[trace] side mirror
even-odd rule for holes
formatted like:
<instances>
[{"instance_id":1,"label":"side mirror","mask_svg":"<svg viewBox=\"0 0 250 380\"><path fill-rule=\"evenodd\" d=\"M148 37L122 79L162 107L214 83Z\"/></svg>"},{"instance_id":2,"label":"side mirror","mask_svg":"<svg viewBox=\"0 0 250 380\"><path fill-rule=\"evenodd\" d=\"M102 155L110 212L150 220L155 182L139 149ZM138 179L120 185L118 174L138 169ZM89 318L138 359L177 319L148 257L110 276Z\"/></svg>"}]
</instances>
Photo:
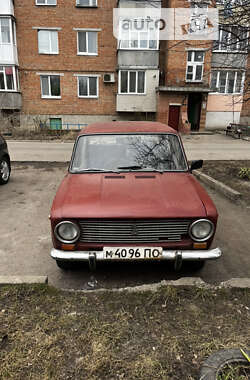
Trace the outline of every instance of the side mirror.
<instances>
[{"instance_id":1,"label":"side mirror","mask_svg":"<svg viewBox=\"0 0 250 380\"><path fill-rule=\"evenodd\" d=\"M191 162L190 171L191 172L194 170L202 168L203 164L203 160L196 160Z\"/></svg>"}]
</instances>

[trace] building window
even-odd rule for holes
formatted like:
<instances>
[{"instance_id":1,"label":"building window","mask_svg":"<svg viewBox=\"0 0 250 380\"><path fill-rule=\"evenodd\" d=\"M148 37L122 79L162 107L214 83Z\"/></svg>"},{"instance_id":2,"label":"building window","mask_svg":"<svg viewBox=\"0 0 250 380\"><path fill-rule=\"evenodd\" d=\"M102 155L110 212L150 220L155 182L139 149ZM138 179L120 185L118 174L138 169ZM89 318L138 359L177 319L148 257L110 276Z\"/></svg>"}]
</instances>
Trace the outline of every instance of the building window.
<instances>
[{"instance_id":1,"label":"building window","mask_svg":"<svg viewBox=\"0 0 250 380\"><path fill-rule=\"evenodd\" d=\"M97 45L97 32L93 31L79 31L78 34L78 54L81 55L96 55L98 54Z\"/></svg>"},{"instance_id":2,"label":"building window","mask_svg":"<svg viewBox=\"0 0 250 380\"><path fill-rule=\"evenodd\" d=\"M60 76L58 75L41 75L41 90L42 98L59 98L61 97L60 86Z\"/></svg>"},{"instance_id":3,"label":"building window","mask_svg":"<svg viewBox=\"0 0 250 380\"><path fill-rule=\"evenodd\" d=\"M195 82L201 82L203 77L204 56L206 54L202 51L188 51L187 67L186 74L186 81Z\"/></svg>"},{"instance_id":4,"label":"building window","mask_svg":"<svg viewBox=\"0 0 250 380\"><path fill-rule=\"evenodd\" d=\"M97 0L76 0L76 5L80 7L97 7Z\"/></svg>"},{"instance_id":5,"label":"building window","mask_svg":"<svg viewBox=\"0 0 250 380\"><path fill-rule=\"evenodd\" d=\"M19 87L18 74L18 72L15 66L0 66L0 91L18 91Z\"/></svg>"},{"instance_id":6,"label":"building window","mask_svg":"<svg viewBox=\"0 0 250 380\"><path fill-rule=\"evenodd\" d=\"M145 71L125 71L121 70L123 71L119 71L119 93L122 94L145 94L146 90L145 89Z\"/></svg>"},{"instance_id":7,"label":"building window","mask_svg":"<svg viewBox=\"0 0 250 380\"><path fill-rule=\"evenodd\" d=\"M3 17L5 18L0 18L0 43L3 44L7 44L11 43L11 19L6 17L7 18Z\"/></svg>"},{"instance_id":8,"label":"building window","mask_svg":"<svg viewBox=\"0 0 250 380\"><path fill-rule=\"evenodd\" d=\"M98 85L98 77L96 76L78 76L78 97L89 98L98 98L98 90L99 92Z\"/></svg>"},{"instance_id":9,"label":"building window","mask_svg":"<svg viewBox=\"0 0 250 380\"><path fill-rule=\"evenodd\" d=\"M57 5L57 0L36 0L36 5L49 5L47 6L52 5Z\"/></svg>"},{"instance_id":10,"label":"building window","mask_svg":"<svg viewBox=\"0 0 250 380\"><path fill-rule=\"evenodd\" d=\"M58 32L53 30L38 30L38 46L39 54L57 54L59 53L58 46Z\"/></svg>"},{"instance_id":11,"label":"building window","mask_svg":"<svg viewBox=\"0 0 250 380\"><path fill-rule=\"evenodd\" d=\"M247 52L248 42L248 32L247 28L242 27L238 25L236 26L231 26L221 25L219 29L219 40L215 41L214 44L213 50L216 51L242 51Z\"/></svg>"},{"instance_id":12,"label":"building window","mask_svg":"<svg viewBox=\"0 0 250 380\"><path fill-rule=\"evenodd\" d=\"M151 49L153 50L158 49L159 43L159 30L155 27L150 24L144 19L137 19L133 20L121 20L119 26L119 49L137 49L146 50Z\"/></svg>"},{"instance_id":13,"label":"building window","mask_svg":"<svg viewBox=\"0 0 250 380\"><path fill-rule=\"evenodd\" d=\"M242 93L244 85L245 73L241 71L228 70L228 71L223 70L219 71L215 70L217 71L212 71L211 76L211 88L212 92L216 93L229 94L238 93Z\"/></svg>"}]
</instances>

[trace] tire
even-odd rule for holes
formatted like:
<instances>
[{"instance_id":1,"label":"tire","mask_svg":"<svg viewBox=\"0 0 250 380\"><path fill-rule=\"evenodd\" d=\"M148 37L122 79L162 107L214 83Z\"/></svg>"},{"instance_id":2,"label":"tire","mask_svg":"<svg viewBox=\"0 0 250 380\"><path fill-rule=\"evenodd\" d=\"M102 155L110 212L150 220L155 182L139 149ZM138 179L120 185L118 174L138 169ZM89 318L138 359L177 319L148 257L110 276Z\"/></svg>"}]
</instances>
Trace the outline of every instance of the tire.
<instances>
[{"instance_id":1,"label":"tire","mask_svg":"<svg viewBox=\"0 0 250 380\"><path fill-rule=\"evenodd\" d=\"M9 160L6 158L2 158L0 161L0 185L3 185L8 183L10 176L11 168Z\"/></svg>"},{"instance_id":2,"label":"tire","mask_svg":"<svg viewBox=\"0 0 250 380\"><path fill-rule=\"evenodd\" d=\"M208 358L204 363L202 366L200 374L199 380L216 380L219 372L221 370L228 364L233 363L241 363L245 365L247 364L250 365L250 364L239 349L229 349L227 350L221 350L210 356ZM250 355L250 350L244 350L249 357Z\"/></svg>"},{"instance_id":3,"label":"tire","mask_svg":"<svg viewBox=\"0 0 250 380\"><path fill-rule=\"evenodd\" d=\"M74 268L74 263L69 261L63 260L56 260L56 263L59 268L63 270L69 270Z\"/></svg>"}]
</instances>

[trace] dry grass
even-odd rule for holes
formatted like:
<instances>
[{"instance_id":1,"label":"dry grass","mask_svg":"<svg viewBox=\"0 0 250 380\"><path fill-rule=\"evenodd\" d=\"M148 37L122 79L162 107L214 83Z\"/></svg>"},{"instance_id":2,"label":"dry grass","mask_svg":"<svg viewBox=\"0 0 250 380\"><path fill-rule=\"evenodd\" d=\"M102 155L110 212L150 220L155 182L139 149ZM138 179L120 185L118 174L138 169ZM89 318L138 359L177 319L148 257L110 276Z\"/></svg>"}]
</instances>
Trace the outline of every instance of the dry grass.
<instances>
[{"instance_id":1,"label":"dry grass","mask_svg":"<svg viewBox=\"0 0 250 380\"><path fill-rule=\"evenodd\" d=\"M48 379L121 380L153 380L192 380L197 379L201 362L214 351L224 348L240 347L244 349L249 345L249 290L227 290L189 289L163 287L157 292L135 293L115 292L88 293L60 292L52 288L44 286L15 286L0 288L0 380Z\"/></svg>"},{"instance_id":2,"label":"dry grass","mask_svg":"<svg viewBox=\"0 0 250 380\"><path fill-rule=\"evenodd\" d=\"M38 128L28 129L23 129L19 127L17 127L12 129L7 133L6 137L9 138L16 140L47 140L45 141L53 140L74 141L79 132L79 130L51 130L48 128L42 129Z\"/></svg>"}]
</instances>

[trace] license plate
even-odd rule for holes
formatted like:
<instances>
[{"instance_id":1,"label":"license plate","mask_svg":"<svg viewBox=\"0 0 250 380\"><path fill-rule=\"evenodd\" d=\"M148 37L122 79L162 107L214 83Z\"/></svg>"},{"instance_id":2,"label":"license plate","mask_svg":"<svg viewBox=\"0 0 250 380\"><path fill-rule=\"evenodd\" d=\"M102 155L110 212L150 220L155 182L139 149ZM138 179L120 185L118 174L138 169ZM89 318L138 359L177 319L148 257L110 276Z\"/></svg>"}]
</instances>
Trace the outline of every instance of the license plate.
<instances>
[{"instance_id":1,"label":"license plate","mask_svg":"<svg viewBox=\"0 0 250 380\"><path fill-rule=\"evenodd\" d=\"M138 248L132 247L104 247L103 250L103 257L104 259L119 260L131 260L158 259L162 258L162 251L163 251L162 247L136 247Z\"/></svg>"}]
</instances>

